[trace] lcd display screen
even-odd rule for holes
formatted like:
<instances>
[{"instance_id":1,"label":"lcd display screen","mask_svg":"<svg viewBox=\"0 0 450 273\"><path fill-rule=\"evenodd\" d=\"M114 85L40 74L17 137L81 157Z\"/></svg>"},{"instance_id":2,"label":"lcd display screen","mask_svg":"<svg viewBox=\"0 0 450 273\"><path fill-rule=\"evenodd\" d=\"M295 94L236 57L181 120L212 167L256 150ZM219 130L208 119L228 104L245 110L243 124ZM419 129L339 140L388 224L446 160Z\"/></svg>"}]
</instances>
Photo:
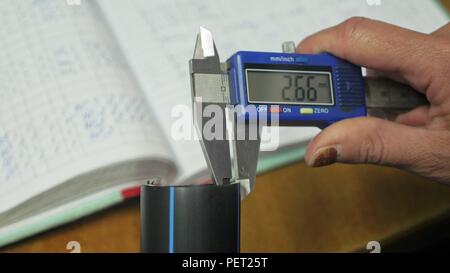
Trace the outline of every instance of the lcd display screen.
<instances>
[{"instance_id":1,"label":"lcd display screen","mask_svg":"<svg viewBox=\"0 0 450 273\"><path fill-rule=\"evenodd\" d=\"M246 69L247 85L247 93L249 103L280 104L313 105L334 105L333 90L331 82L331 73L320 71L304 71L282 70Z\"/></svg>"}]
</instances>

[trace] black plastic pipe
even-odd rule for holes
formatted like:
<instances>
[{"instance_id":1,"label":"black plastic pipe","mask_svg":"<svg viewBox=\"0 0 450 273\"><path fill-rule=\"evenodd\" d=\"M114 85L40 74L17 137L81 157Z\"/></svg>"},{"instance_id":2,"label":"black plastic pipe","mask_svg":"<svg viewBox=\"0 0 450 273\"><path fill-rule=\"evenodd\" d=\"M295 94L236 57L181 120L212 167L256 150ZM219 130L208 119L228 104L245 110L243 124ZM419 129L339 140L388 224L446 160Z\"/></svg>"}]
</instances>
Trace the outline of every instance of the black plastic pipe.
<instances>
[{"instance_id":1,"label":"black plastic pipe","mask_svg":"<svg viewBox=\"0 0 450 273\"><path fill-rule=\"evenodd\" d=\"M211 185L179 186L172 186L168 187L145 185L141 186L141 251L145 253L236 253L240 251L240 187L238 183L223 186Z\"/></svg>"}]
</instances>

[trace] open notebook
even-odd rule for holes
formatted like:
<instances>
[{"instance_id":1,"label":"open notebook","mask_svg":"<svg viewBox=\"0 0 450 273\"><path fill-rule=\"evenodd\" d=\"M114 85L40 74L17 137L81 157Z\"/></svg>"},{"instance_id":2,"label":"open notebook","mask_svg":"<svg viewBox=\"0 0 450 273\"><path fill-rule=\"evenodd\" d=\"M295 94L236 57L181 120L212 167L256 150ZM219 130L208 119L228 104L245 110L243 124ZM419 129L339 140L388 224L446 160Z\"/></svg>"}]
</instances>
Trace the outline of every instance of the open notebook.
<instances>
[{"instance_id":1,"label":"open notebook","mask_svg":"<svg viewBox=\"0 0 450 273\"><path fill-rule=\"evenodd\" d=\"M380 19L428 33L449 21L446 13L434 1L416 0L343 1L333 0L299 0L281 1L275 5L269 0L235 1L228 0L214 1L83 0L77 1L55 0L33 0L13 1L1 0L0 5L0 162L0 246L84 216L138 194L138 186L148 179L161 177L165 183L180 184L200 182L207 178L207 168L197 141L174 140L171 133L173 123L176 118L171 111L174 105L183 104L190 106L190 91L187 62L192 56L196 33L201 24L213 30L222 60L238 50L280 51L281 41L298 40L315 31L337 23L351 16L360 15ZM260 172L300 159L307 143L319 130L312 128L282 128L281 133L281 146L277 151L263 154L258 166Z\"/></svg>"}]
</instances>

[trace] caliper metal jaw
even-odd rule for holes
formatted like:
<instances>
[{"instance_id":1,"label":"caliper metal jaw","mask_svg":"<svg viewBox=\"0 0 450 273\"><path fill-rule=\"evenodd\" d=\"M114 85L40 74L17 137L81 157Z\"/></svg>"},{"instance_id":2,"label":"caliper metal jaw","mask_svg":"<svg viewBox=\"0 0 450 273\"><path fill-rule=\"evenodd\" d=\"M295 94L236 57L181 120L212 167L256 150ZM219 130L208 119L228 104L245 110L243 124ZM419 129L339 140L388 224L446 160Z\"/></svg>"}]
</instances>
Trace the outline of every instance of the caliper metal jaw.
<instances>
[{"instance_id":1,"label":"caliper metal jaw","mask_svg":"<svg viewBox=\"0 0 450 273\"><path fill-rule=\"evenodd\" d=\"M200 137L201 145L213 181L218 185L233 183L241 183L241 192L243 197L247 195L254 186L260 143L259 132L256 140L247 139L248 133L242 140L237 138L238 118L234 107L231 103L229 79L226 63L221 63L218 53L210 32L204 28L200 28L200 32L197 36L193 59L189 62L191 79L192 101L194 121L194 125ZM247 133L250 123L241 124Z\"/></svg>"}]
</instances>

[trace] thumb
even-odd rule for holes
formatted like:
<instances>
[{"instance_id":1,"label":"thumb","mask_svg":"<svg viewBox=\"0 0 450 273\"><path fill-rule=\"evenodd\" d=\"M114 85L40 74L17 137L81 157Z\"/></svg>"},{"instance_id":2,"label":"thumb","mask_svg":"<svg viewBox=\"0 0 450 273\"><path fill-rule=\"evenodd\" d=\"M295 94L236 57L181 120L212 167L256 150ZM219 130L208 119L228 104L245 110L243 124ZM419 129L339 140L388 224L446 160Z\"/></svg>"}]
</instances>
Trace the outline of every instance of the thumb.
<instances>
[{"instance_id":1,"label":"thumb","mask_svg":"<svg viewBox=\"0 0 450 273\"><path fill-rule=\"evenodd\" d=\"M426 137L427 133L425 129L416 127L412 127L376 118L368 117L343 120L334 124L324 130L309 144L305 157L307 164L312 167L318 167L328 165L336 162L353 163L370 163L400 167L412 169L414 164L420 160L421 156L429 150L431 140Z\"/></svg>"}]
</instances>

